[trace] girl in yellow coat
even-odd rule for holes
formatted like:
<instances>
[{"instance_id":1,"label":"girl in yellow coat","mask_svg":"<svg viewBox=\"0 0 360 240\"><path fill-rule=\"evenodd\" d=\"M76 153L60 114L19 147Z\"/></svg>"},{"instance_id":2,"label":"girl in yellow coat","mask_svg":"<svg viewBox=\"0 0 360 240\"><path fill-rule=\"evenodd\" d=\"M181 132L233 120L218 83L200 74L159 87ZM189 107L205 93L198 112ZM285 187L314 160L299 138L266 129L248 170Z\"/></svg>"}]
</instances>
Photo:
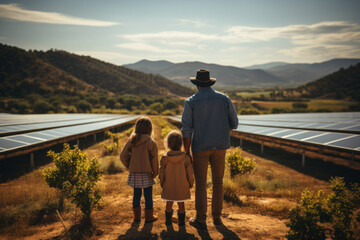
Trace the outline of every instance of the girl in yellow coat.
<instances>
[{"instance_id":1,"label":"girl in yellow coat","mask_svg":"<svg viewBox=\"0 0 360 240\"><path fill-rule=\"evenodd\" d=\"M165 140L165 145L169 151L162 156L160 163L160 172L159 176L161 185L163 189L161 196L163 200L167 201L165 214L166 216L166 225L170 225L173 212L172 208L174 202L177 202L179 207L178 214L178 222L179 226L185 226L185 206L184 202L190 198L190 188L192 188L194 181L192 164L191 163L191 158L186 153L181 151L182 141L182 134L178 131L171 131L167 136Z\"/></svg>"},{"instance_id":2,"label":"girl in yellow coat","mask_svg":"<svg viewBox=\"0 0 360 240\"><path fill-rule=\"evenodd\" d=\"M121 162L129 169L129 174L127 184L134 188L133 202L134 222L140 222L141 218L141 211L140 202L142 191L144 192L145 204L145 222L148 223L158 220L153 214L152 184L155 184L154 178L158 175L158 151L156 143L151 137L152 133L152 121L147 117L143 117L136 120L134 133L130 137L124 147L120 155Z\"/></svg>"}]
</instances>

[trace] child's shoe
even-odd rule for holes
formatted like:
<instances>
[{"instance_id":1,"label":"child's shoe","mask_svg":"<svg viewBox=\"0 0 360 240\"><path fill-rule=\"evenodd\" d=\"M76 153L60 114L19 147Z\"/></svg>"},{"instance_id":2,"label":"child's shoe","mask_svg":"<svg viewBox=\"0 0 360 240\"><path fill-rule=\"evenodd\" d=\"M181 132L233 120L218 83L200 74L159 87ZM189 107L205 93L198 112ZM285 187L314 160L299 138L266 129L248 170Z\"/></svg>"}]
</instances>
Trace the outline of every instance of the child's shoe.
<instances>
[{"instance_id":1,"label":"child's shoe","mask_svg":"<svg viewBox=\"0 0 360 240\"><path fill-rule=\"evenodd\" d=\"M183 213L178 212L178 226L181 227L179 226L184 226L185 224L185 212Z\"/></svg>"},{"instance_id":2,"label":"child's shoe","mask_svg":"<svg viewBox=\"0 0 360 240\"><path fill-rule=\"evenodd\" d=\"M157 220L157 217L154 217L153 214L153 209L145 209L145 223L149 223L153 222Z\"/></svg>"},{"instance_id":3,"label":"child's shoe","mask_svg":"<svg viewBox=\"0 0 360 240\"><path fill-rule=\"evenodd\" d=\"M133 208L134 218L134 222L138 223L139 222L141 221L141 207L136 207L138 208Z\"/></svg>"}]
</instances>

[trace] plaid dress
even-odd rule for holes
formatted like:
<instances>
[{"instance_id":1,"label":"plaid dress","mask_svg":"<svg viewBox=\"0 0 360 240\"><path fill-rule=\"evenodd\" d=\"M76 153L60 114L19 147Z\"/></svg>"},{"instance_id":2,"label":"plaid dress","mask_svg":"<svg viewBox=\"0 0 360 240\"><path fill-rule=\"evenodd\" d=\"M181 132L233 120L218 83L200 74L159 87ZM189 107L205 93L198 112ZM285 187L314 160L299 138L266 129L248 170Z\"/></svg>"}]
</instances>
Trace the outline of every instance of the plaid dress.
<instances>
[{"instance_id":1,"label":"plaid dress","mask_svg":"<svg viewBox=\"0 0 360 240\"><path fill-rule=\"evenodd\" d=\"M133 172L135 173L130 173L128 177L127 184L132 187L137 188L146 188L151 186L155 184L155 182L153 178L152 177L152 173L146 172Z\"/></svg>"}]
</instances>

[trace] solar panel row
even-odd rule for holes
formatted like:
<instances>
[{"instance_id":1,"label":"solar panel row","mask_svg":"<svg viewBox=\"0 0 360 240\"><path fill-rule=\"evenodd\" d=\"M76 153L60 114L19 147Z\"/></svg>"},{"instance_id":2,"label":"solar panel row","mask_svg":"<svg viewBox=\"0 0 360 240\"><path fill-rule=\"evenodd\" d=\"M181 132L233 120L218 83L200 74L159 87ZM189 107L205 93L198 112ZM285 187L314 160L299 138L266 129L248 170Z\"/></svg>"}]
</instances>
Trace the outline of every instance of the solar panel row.
<instances>
[{"instance_id":1,"label":"solar panel row","mask_svg":"<svg viewBox=\"0 0 360 240\"><path fill-rule=\"evenodd\" d=\"M21 124L30 124L39 123L52 122L69 121L85 119L92 119L106 117L110 116L107 114L54 114L30 114L26 115L22 114L13 114L1 113L0 116L0 126L9 126Z\"/></svg>"},{"instance_id":2,"label":"solar panel row","mask_svg":"<svg viewBox=\"0 0 360 240\"><path fill-rule=\"evenodd\" d=\"M135 120L140 116L132 115L122 115L115 118L113 114L112 117L102 121L95 122L91 122L86 124L80 125L63 127L52 129L33 132L23 134L19 134L0 138L0 153L4 153L8 151L25 147L36 144L43 143L50 141L76 135L108 128L114 126L126 123Z\"/></svg>"},{"instance_id":3,"label":"solar panel row","mask_svg":"<svg viewBox=\"0 0 360 240\"><path fill-rule=\"evenodd\" d=\"M266 115L242 115L238 116L240 123L236 131L277 138L294 141L304 142L306 143L327 146L356 151L360 151L360 122L360 113L356 112L357 113L322 113L300 114L288 114ZM168 117L176 122L181 122L181 116ZM354 133L350 133L344 130L350 130ZM333 132L330 130L337 130L337 132Z\"/></svg>"},{"instance_id":4,"label":"solar panel row","mask_svg":"<svg viewBox=\"0 0 360 240\"><path fill-rule=\"evenodd\" d=\"M18 132L31 131L35 131L43 129L54 128L69 126L74 125L86 124L94 122L108 121L107 120L119 118L119 116L113 116L109 115L111 116L97 117L89 117L85 119L76 120L72 120L52 122L47 122L30 124L30 123L26 124L10 125L0 127L0 135L4 136L5 135L9 135L14 134ZM126 115L122 116L125 117Z\"/></svg>"}]
</instances>

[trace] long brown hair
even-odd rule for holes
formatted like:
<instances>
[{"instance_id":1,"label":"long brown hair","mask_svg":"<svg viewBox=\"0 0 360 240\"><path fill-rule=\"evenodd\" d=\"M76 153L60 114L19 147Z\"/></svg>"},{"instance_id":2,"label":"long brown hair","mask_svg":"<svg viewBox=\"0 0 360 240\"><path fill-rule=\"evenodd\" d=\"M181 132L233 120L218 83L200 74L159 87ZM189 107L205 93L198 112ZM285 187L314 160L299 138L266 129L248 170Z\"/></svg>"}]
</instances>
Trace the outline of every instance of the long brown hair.
<instances>
[{"instance_id":1,"label":"long brown hair","mask_svg":"<svg viewBox=\"0 0 360 240\"><path fill-rule=\"evenodd\" d=\"M142 117L138 119L135 124L135 129L133 135L131 139L131 143L134 144L135 144L139 141L141 134L145 134L150 135L152 134L152 123L149 117Z\"/></svg>"}]
</instances>

